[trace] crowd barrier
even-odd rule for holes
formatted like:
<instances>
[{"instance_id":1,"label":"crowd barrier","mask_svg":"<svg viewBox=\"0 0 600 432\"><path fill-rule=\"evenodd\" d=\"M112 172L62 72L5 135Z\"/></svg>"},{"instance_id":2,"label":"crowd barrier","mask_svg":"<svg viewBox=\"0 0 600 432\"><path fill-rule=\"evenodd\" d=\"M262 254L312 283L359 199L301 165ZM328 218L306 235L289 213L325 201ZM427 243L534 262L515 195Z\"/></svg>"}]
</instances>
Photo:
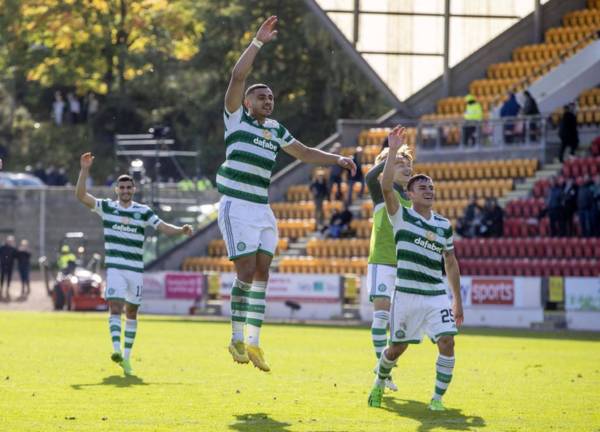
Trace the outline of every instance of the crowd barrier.
<instances>
[{"instance_id":1,"label":"crowd barrier","mask_svg":"<svg viewBox=\"0 0 600 432\"><path fill-rule=\"evenodd\" d=\"M271 273L266 296L267 305L265 319L273 318L282 319L292 318L296 319L327 320L341 316L342 310L342 294L341 290L342 284L341 277L337 275L281 273ZM235 275L234 273L222 273L220 279L220 297L223 301L222 306L222 312L225 316L230 314L230 291Z\"/></svg>"},{"instance_id":2,"label":"crowd barrier","mask_svg":"<svg viewBox=\"0 0 600 432\"><path fill-rule=\"evenodd\" d=\"M464 326L530 328L533 323L544 322L544 308L546 299L551 301L558 286L560 302L564 300L567 328L574 330L591 330L600 331L600 278L590 277L576 277L554 278L560 280L547 299L545 278L538 277L478 276L462 276L461 281L461 291L465 316ZM330 320L341 318L345 301L344 286L349 289L342 276L330 274L271 273L267 291L266 319ZM221 305L221 312L225 317L230 315L230 291L235 275L231 271L209 276L203 273L191 272L154 272L144 274L144 289L141 313L188 315L192 307L202 305L208 298L209 285L216 284ZM373 308L366 289L366 276L361 276L360 281L359 313L362 321L371 322Z\"/></svg>"},{"instance_id":3,"label":"crowd barrier","mask_svg":"<svg viewBox=\"0 0 600 432\"><path fill-rule=\"evenodd\" d=\"M203 273L189 272L150 272L144 273L144 279L143 300L139 312L151 314L162 314L185 315L190 314L190 308L199 302L203 301L206 297L207 285L206 277Z\"/></svg>"}]
</instances>

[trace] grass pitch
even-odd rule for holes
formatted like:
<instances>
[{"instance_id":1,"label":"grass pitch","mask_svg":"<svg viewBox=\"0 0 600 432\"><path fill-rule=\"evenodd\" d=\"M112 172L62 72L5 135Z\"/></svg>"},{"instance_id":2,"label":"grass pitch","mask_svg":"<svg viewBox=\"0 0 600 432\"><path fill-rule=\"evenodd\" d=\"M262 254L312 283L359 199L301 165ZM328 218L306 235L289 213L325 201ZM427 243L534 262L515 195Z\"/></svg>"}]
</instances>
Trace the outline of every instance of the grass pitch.
<instances>
[{"instance_id":1,"label":"grass pitch","mask_svg":"<svg viewBox=\"0 0 600 432\"><path fill-rule=\"evenodd\" d=\"M138 377L123 377L120 369L108 359L111 351L106 314L0 312L0 430L5 431L249 431L444 431L600 431L600 335L567 333L540 334L518 331L466 330L457 339L457 366L445 401L448 411L434 414L426 409L434 385L435 346L428 342L409 348L393 372L400 391L386 394L383 409L367 408L367 398L373 379L374 358L368 329L265 325L261 342L273 371L267 375L248 365L234 365L226 349L230 334L229 324L172 318L141 317L132 362Z\"/></svg>"}]
</instances>

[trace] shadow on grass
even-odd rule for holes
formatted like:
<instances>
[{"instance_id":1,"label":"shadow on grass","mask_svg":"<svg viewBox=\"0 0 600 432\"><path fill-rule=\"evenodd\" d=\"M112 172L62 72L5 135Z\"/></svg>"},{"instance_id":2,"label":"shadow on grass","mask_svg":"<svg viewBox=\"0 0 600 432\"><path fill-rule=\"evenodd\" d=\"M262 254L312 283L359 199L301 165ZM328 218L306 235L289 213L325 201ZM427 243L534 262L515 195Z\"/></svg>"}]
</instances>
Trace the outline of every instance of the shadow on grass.
<instances>
[{"instance_id":1,"label":"shadow on grass","mask_svg":"<svg viewBox=\"0 0 600 432\"><path fill-rule=\"evenodd\" d=\"M228 427L229 429L242 432L262 432L266 431L273 432L291 432L287 427L292 425L290 423L280 422L269 417L269 415L265 413L252 413L250 414L242 414L236 416L236 422Z\"/></svg>"},{"instance_id":2,"label":"shadow on grass","mask_svg":"<svg viewBox=\"0 0 600 432\"><path fill-rule=\"evenodd\" d=\"M427 432L442 427L446 430L466 431L477 430L486 426L484 419L478 416L469 416L462 414L460 409L447 408L446 411L438 412L433 412L428 409L428 404L422 402L411 400L400 400L389 397L384 397L382 407L384 409L396 413L401 417L408 418L421 422L421 425L417 428L418 432Z\"/></svg>"},{"instance_id":3,"label":"shadow on grass","mask_svg":"<svg viewBox=\"0 0 600 432\"><path fill-rule=\"evenodd\" d=\"M70 386L76 390L80 390L84 387L105 386L113 386L121 388L125 387L138 386L146 386L151 384L144 382L142 378L135 376L131 376L114 375L103 378L101 382L97 383L81 384L74 384ZM162 386L165 383L161 383Z\"/></svg>"}]
</instances>

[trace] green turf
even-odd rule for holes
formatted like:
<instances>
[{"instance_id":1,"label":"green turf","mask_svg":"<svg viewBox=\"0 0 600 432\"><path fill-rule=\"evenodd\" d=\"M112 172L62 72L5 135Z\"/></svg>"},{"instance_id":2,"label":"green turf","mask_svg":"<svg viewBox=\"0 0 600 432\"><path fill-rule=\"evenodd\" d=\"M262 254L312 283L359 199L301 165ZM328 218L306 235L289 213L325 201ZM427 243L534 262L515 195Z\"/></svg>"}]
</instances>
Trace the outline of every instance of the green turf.
<instances>
[{"instance_id":1,"label":"green turf","mask_svg":"<svg viewBox=\"0 0 600 432\"><path fill-rule=\"evenodd\" d=\"M105 314L45 313L0 313L0 431L13 431L223 431L473 431L598 431L600 427L600 339L599 335L543 334L509 331L468 331L457 338L457 364L454 377L444 401L448 411L434 414L426 410L433 389L435 348L430 342L410 347L393 373L400 392L385 395L381 410L366 407L373 376L374 357L368 329L265 325L262 344L273 371L268 375L248 365L234 364L228 354L229 326L224 323L144 317L140 320L132 363L138 377L123 378L121 369L110 360L111 349L107 319Z\"/></svg>"}]
</instances>

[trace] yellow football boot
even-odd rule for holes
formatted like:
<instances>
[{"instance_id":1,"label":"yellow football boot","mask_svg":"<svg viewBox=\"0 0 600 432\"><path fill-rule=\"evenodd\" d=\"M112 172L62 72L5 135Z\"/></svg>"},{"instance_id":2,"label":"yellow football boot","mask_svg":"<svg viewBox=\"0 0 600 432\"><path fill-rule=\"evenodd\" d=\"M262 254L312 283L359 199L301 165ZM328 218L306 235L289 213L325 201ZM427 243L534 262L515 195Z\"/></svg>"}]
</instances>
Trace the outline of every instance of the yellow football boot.
<instances>
[{"instance_id":1,"label":"yellow football boot","mask_svg":"<svg viewBox=\"0 0 600 432\"><path fill-rule=\"evenodd\" d=\"M264 355L262 350L259 346L247 345L246 348L250 361L252 362L254 366L263 371L268 372L270 371L270 368L264 359Z\"/></svg>"},{"instance_id":2,"label":"yellow football boot","mask_svg":"<svg viewBox=\"0 0 600 432\"><path fill-rule=\"evenodd\" d=\"M249 362L248 355L246 351L246 347L243 341L232 341L229 346L228 349L232 356L234 361L238 363L245 364Z\"/></svg>"}]
</instances>

